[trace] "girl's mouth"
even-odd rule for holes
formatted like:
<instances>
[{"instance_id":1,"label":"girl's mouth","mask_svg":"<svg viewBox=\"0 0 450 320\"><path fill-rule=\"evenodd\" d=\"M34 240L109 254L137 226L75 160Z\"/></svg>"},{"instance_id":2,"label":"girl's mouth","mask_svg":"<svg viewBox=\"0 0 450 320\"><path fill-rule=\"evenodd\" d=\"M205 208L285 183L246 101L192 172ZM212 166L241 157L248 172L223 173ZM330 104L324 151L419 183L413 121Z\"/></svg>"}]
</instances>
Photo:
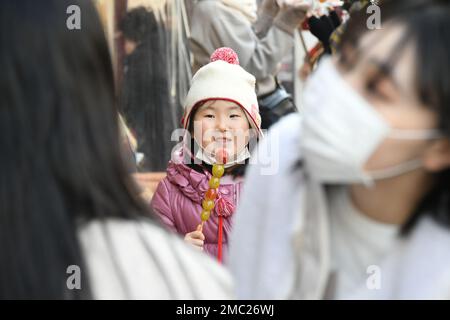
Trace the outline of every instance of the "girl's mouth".
<instances>
[{"instance_id":1,"label":"girl's mouth","mask_svg":"<svg viewBox=\"0 0 450 320\"><path fill-rule=\"evenodd\" d=\"M216 138L215 141L216 142L225 144L228 143L232 142L232 139L224 137L220 138Z\"/></svg>"}]
</instances>

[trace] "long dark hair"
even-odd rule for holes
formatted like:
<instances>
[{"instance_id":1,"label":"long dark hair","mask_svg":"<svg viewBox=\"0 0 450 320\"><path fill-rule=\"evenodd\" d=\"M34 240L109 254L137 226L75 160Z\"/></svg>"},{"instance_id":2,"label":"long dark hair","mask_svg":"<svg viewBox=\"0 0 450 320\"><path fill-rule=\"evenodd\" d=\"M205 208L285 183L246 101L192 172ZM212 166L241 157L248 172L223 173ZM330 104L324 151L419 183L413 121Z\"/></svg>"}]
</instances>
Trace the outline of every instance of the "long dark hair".
<instances>
[{"instance_id":1,"label":"long dark hair","mask_svg":"<svg viewBox=\"0 0 450 320\"><path fill-rule=\"evenodd\" d=\"M169 64L167 31L162 23L158 22L154 12L142 7L132 9L126 14L119 26L125 38L136 42L137 46L133 53L127 56L124 62L125 68L123 85L121 89L121 102L120 107L130 127L136 135L138 146L138 151L145 155L144 160L140 167L145 171L165 171L173 144L171 138L172 131L176 129L176 124L173 120L173 112L169 81Z\"/></svg>"},{"instance_id":2,"label":"long dark hair","mask_svg":"<svg viewBox=\"0 0 450 320\"><path fill-rule=\"evenodd\" d=\"M437 111L439 122L439 128L443 135L450 139L450 29L448 25L450 18L450 1L446 0L388 0L380 2L381 15L383 24L393 21L405 27L405 33L386 63L381 72L390 72L401 55L402 49L408 42L414 41L416 50L416 90L422 103ZM402 234L406 235L423 215L432 215L438 223L450 227L450 168L436 174L436 183L434 187L422 200L409 220L404 226ZM345 47L356 49L361 35L368 31L366 27L366 9L352 15L342 39L340 47L342 53L341 62L351 67L351 63L345 53ZM375 75L374 81L380 79L384 74Z\"/></svg>"},{"instance_id":3,"label":"long dark hair","mask_svg":"<svg viewBox=\"0 0 450 320\"><path fill-rule=\"evenodd\" d=\"M68 265L79 265L83 271L84 261L76 233L80 223L112 217L132 220L147 213L147 208L137 197L137 189L127 172L120 150L117 112L114 99L114 88L111 61L102 26L90 0L3 1L0 13L0 151L0 299L20 298L73 299L92 297L84 272L82 290L68 290L66 286ZM77 5L81 10L81 30L69 30L66 25L67 9L71 5Z\"/></svg>"}]
</instances>

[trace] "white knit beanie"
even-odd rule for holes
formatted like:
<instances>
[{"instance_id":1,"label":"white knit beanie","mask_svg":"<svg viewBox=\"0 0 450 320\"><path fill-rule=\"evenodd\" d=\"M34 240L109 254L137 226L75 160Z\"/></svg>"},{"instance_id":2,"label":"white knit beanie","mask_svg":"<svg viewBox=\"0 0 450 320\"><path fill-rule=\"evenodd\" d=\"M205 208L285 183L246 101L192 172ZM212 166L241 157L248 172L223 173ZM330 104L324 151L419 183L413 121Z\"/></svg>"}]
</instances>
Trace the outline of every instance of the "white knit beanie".
<instances>
[{"instance_id":1,"label":"white knit beanie","mask_svg":"<svg viewBox=\"0 0 450 320\"><path fill-rule=\"evenodd\" d=\"M224 100L236 103L242 108L248 119L252 128L256 129L258 136L262 137L261 126L261 118L259 114L259 108L255 88L255 77L243 69L239 64L238 56L232 49L223 47L216 50L211 56L210 60L211 62L199 69L193 77L191 86L186 98L184 106L185 111L182 120L182 124L185 129L188 129L193 109L198 105L203 102L214 100Z\"/></svg>"}]
</instances>

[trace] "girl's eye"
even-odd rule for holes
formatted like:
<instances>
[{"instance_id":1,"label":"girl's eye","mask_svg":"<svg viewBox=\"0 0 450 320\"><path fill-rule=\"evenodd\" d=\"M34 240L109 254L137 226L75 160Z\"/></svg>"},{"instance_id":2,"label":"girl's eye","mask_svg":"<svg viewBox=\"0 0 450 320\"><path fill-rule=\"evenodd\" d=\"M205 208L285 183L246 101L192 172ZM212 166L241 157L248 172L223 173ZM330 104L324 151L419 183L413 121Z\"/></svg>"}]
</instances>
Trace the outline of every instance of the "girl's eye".
<instances>
[{"instance_id":1,"label":"girl's eye","mask_svg":"<svg viewBox=\"0 0 450 320\"><path fill-rule=\"evenodd\" d=\"M236 114L232 114L231 113L230 118L237 118L241 116L237 114Z\"/></svg>"},{"instance_id":2,"label":"girl's eye","mask_svg":"<svg viewBox=\"0 0 450 320\"><path fill-rule=\"evenodd\" d=\"M210 118L210 119L214 118L214 115L210 114L207 114L203 116L206 118Z\"/></svg>"}]
</instances>

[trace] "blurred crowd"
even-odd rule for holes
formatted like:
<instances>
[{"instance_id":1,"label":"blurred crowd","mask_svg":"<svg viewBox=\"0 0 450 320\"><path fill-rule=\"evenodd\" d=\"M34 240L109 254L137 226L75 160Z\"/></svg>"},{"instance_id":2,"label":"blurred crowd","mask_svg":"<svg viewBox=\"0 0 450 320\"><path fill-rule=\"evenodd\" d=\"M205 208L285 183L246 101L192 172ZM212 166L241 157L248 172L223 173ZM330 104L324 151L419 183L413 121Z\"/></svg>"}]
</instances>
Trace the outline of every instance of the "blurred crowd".
<instances>
[{"instance_id":1,"label":"blurred crowd","mask_svg":"<svg viewBox=\"0 0 450 320\"><path fill-rule=\"evenodd\" d=\"M369 1L289 0L117 0L105 2L98 0L3 1L0 7L0 219L0 299L434 299L450 299L450 28L450 2L446 0L391 0ZM80 28L68 28L68 19L79 19Z\"/></svg>"}]
</instances>

